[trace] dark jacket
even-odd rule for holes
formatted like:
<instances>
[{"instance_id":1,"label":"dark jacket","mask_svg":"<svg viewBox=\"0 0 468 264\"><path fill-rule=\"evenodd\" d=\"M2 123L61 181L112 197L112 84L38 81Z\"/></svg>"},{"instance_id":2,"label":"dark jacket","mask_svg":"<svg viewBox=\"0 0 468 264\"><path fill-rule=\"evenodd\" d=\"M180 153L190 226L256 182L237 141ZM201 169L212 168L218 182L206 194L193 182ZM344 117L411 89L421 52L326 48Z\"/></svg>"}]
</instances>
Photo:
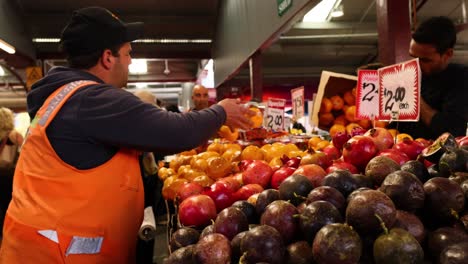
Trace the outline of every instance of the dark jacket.
<instances>
[{"instance_id":1,"label":"dark jacket","mask_svg":"<svg viewBox=\"0 0 468 264\"><path fill-rule=\"evenodd\" d=\"M421 120L418 122L399 122L397 128L400 132L409 134L415 138L422 137L428 139L435 139L445 132L449 132L455 136L461 136L466 134L466 125L468 121L468 68L462 65L456 64L449 64L445 70L439 73L429 76L423 76L421 86L421 96L429 106L438 111L432 119L430 126L426 126Z\"/></svg>"},{"instance_id":2,"label":"dark jacket","mask_svg":"<svg viewBox=\"0 0 468 264\"><path fill-rule=\"evenodd\" d=\"M150 104L144 103L138 98L129 92L103 83L103 81L88 72L64 67L55 67L45 77L33 85L32 89L27 98L29 116L33 118L48 96L63 85L78 80L91 80L100 83L83 88L76 92L64 105L47 129L47 134L52 146L61 159L67 163L79 169L86 169L95 167L107 161L122 147L165 154L172 154L193 148L205 141L221 127L226 117L225 111L221 106L215 105L205 110L181 114L170 112L157 108Z\"/></svg>"}]
</instances>

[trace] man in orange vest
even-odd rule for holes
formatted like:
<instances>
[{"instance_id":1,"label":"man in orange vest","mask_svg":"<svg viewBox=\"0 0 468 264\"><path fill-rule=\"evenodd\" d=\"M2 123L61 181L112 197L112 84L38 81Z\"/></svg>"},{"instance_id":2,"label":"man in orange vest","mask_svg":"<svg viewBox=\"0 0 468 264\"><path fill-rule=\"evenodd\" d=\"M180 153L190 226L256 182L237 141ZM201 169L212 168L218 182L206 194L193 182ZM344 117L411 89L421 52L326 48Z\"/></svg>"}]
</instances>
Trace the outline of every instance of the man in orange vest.
<instances>
[{"instance_id":1,"label":"man in orange vest","mask_svg":"<svg viewBox=\"0 0 468 264\"><path fill-rule=\"evenodd\" d=\"M128 67L131 62L131 46L130 42L142 36L143 23L124 23L108 10L96 6L75 10L69 23L62 32L61 43L70 67L57 67L50 70L46 76L34 85L27 99L29 113L32 119L15 172L12 199L5 217L3 242L0 252L0 264L22 263L101 263L134 263L137 232L142 221L143 207L143 193L138 156L141 150L170 154L193 148L206 140L224 124L232 127L247 128L252 124L244 115L252 114L235 100L228 99L201 111L179 114L167 112L147 103L120 88L126 86L128 75Z\"/></svg>"}]
</instances>

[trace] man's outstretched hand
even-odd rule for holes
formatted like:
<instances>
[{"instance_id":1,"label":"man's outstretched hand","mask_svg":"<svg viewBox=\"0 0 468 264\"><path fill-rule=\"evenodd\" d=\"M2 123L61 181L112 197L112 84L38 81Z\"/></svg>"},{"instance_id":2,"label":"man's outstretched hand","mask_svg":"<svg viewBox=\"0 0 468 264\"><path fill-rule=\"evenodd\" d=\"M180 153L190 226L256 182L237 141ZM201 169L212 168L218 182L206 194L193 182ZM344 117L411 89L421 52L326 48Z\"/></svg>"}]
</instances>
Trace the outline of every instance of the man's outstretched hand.
<instances>
[{"instance_id":1,"label":"man's outstretched hand","mask_svg":"<svg viewBox=\"0 0 468 264\"><path fill-rule=\"evenodd\" d=\"M217 104L222 106L226 113L226 118L225 125L229 126L232 129L238 128L246 130L252 128L253 123L250 119L250 117L255 115L256 113L248 108L247 106L241 104L239 99L224 99Z\"/></svg>"}]
</instances>

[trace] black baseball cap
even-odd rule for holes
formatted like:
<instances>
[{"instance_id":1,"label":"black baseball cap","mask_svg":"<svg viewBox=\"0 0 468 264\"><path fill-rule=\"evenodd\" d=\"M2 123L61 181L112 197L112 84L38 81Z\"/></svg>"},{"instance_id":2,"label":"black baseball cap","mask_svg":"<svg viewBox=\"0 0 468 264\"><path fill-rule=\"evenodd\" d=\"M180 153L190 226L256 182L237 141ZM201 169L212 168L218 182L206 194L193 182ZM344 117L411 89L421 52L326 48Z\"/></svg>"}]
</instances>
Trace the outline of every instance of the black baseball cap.
<instances>
[{"instance_id":1,"label":"black baseball cap","mask_svg":"<svg viewBox=\"0 0 468 264\"><path fill-rule=\"evenodd\" d=\"M112 47L121 44L135 40L143 36L143 22L126 23L122 22L119 18L107 9L100 7L86 7L73 12L71 19L62 32L61 37L61 43L63 51L71 56L82 55Z\"/></svg>"}]
</instances>

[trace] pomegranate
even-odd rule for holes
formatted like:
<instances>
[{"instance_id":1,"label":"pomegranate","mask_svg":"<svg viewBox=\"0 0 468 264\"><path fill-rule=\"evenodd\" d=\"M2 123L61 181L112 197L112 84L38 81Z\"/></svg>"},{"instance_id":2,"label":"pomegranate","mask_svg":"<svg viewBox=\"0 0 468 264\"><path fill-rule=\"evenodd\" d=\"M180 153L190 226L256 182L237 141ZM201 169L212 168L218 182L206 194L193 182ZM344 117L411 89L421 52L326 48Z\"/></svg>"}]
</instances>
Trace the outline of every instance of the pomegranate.
<instances>
[{"instance_id":1,"label":"pomegranate","mask_svg":"<svg viewBox=\"0 0 468 264\"><path fill-rule=\"evenodd\" d=\"M370 137L374 142L378 150L379 151L383 151L382 150L391 148L393 146L394 142L392 134L386 129L384 128L377 127L375 128L370 129L363 135Z\"/></svg>"},{"instance_id":2,"label":"pomegranate","mask_svg":"<svg viewBox=\"0 0 468 264\"><path fill-rule=\"evenodd\" d=\"M232 205L233 202L235 202L234 195L234 193L232 189L230 189L230 186L223 182L218 181L214 183L201 194L203 194L208 196L214 201L217 211L218 212Z\"/></svg>"},{"instance_id":3,"label":"pomegranate","mask_svg":"<svg viewBox=\"0 0 468 264\"><path fill-rule=\"evenodd\" d=\"M366 133L366 130L363 128L359 126L358 127L354 127L351 131L350 137L351 135L351 137L363 135Z\"/></svg>"},{"instance_id":4,"label":"pomegranate","mask_svg":"<svg viewBox=\"0 0 468 264\"><path fill-rule=\"evenodd\" d=\"M331 160L335 160L339 158L340 158L341 154L340 150L336 147L333 145L329 145L322 150Z\"/></svg>"},{"instance_id":5,"label":"pomegranate","mask_svg":"<svg viewBox=\"0 0 468 264\"><path fill-rule=\"evenodd\" d=\"M265 161L261 160L254 160L247 166L243 173L243 177L242 180L244 184L249 184L253 183L261 185L264 188L268 186L270 182L273 171L271 167Z\"/></svg>"},{"instance_id":6,"label":"pomegranate","mask_svg":"<svg viewBox=\"0 0 468 264\"><path fill-rule=\"evenodd\" d=\"M259 193L263 191L264 190L262 186L258 184L246 184L236 191L233 195L233 200L237 201L240 200L246 200L251 196L257 193Z\"/></svg>"},{"instance_id":7,"label":"pomegranate","mask_svg":"<svg viewBox=\"0 0 468 264\"><path fill-rule=\"evenodd\" d=\"M244 171L247 167L247 166L253 162L253 160L242 160L241 162L240 160L238 167L240 171Z\"/></svg>"},{"instance_id":8,"label":"pomegranate","mask_svg":"<svg viewBox=\"0 0 468 264\"><path fill-rule=\"evenodd\" d=\"M410 138L404 138L402 141L394 145L393 148L398 150L406 154L410 159L411 160L415 160L425 147L425 146L422 142L409 139Z\"/></svg>"},{"instance_id":9,"label":"pomegranate","mask_svg":"<svg viewBox=\"0 0 468 264\"><path fill-rule=\"evenodd\" d=\"M273 174L271 178L271 182L270 184L273 189L278 189L280 184L288 177L293 174L296 169L297 168L289 167L281 167L280 169L276 170Z\"/></svg>"},{"instance_id":10,"label":"pomegranate","mask_svg":"<svg viewBox=\"0 0 468 264\"><path fill-rule=\"evenodd\" d=\"M211 221L215 219L217 215L216 208L214 201L208 196L199 194L200 195L193 195L187 198L180 204L178 212L180 221L182 225L189 226L203 227L208 225Z\"/></svg>"},{"instance_id":11,"label":"pomegranate","mask_svg":"<svg viewBox=\"0 0 468 264\"><path fill-rule=\"evenodd\" d=\"M377 156L385 156L390 158L399 164L400 166L410 160L410 159L405 153L393 148L391 149L387 149L380 152Z\"/></svg>"},{"instance_id":12,"label":"pomegranate","mask_svg":"<svg viewBox=\"0 0 468 264\"><path fill-rule=\"evenodd\" d=\"M371 138L364 136L353 136L343 147L343 158L345 162L348 162L356 166L358 169L363 170L366 166L369 161L377 154L377 149L375 144Z\"/></svg>"},{"instance_id":13,"label":"pomegranate","mask_svg":"<svg viewBox=\"0 0 468 264\"><path fill-rule=\"evenodd\" d=\"M354 174L360 173L359 172L359 170L353 165L351 163L345 162L344 161L340 159L341 160L334 160L332 165L330 166L326 169L326 173L328 174L334 171L339 170L347 170Z\"/></svg>"},{"instance_id":14,"label":"pomegranate","mask_svg":"<svg viewBox=\"0 0 468 264\"><path fill-rule=\"evenodd\" d=\"M351 137L350 135L345 132L338 132L333 136L332 141L333 145L340 150L342 150L343 146Z\"/></svg>"},{"instance_id":15,"label":"pomegranate","mask_svg":"<svg viewBox=\"0 0 468 264\"><path fill-rule=\"evenodd\" d=\"M314 187L321 186L322 181L324 177L325 177L327 173L325 171L321 166L314 164L306 164L308 165L303 165L298 168L293 174L299 174L304 176L307 177Z\"/></svg>"},{"instance_id":16,"label":"pomegranate","mask_svg":"<svg viewBox=\"0 0 468 264\"><path fill-rule=\"evenodd\" d=\"M295 157L289 158L289 157L285 155L284 154L282 158L281 156L281 161L282 161L284 165L283 166L289 167L298 168L301 162L301 157Z\"/></svg>"},{"instance_id":17,"label":"pomegranate","mask_svg":"<svg viewBox=\"0 0 468 264\"><path fill-rule=\"evenodd\" d=\"M189 197L193 195L200 194L203 192L204 188L199 184L195 182L189 182L191 183L186 183L181 187L178 189L176 197L180 198L179 199L179 201L182 201Z\"/></svg>"},{"instance_id":18,"label":"pomegranate","mask_svg":"<svg viewBox=\"0 0 468 264\"><path fill-rule=\"evenodd\" d=\"M315 164L320 166L325 169L326 168L332 164L332 161L325 153L321 152L313 152L315 153L307 154L303 157L302 157L300 165Z\"/></svg>"}]
</instances>

